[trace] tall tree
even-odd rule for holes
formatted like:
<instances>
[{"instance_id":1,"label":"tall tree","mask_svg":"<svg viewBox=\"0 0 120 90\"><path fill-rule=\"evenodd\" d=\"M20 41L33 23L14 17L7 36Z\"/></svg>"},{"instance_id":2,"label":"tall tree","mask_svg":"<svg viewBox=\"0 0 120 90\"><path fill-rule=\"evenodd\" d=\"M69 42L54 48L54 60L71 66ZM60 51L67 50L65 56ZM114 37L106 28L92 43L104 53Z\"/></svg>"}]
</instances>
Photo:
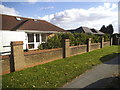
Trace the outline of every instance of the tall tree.
<instances>
[{"instance_id":1,"label":"tall tree","mask_svg":"<svg viewBox=\"0 0 120 90\"><path fill-rule=\"evenodd\" d=\"M101 32L105 33L106 32L106 28L105 25L103 25L100 30Z\"/></svg>"},{"instance_id":2,"label":"tall tree","mask_svg":"<svg viewBox=\"0 0 120 90\"><path fill-rule=\"evenodd\" d=\"M100 30L102 32L108 34L112 34L114 30L112 24L109 24L106 28L105 25L102 26Z\"/></svg>"},{"instance_id":3,"label":"tall tree","mask_svg":"<svg viewBox=\"0 0 120 90\"><path fill-rule=\"evenodd\" d=\"M108 34L112 34L114 30L112 24L109 24L106 28L106 30Z\"/></svg>"}]
</instances>

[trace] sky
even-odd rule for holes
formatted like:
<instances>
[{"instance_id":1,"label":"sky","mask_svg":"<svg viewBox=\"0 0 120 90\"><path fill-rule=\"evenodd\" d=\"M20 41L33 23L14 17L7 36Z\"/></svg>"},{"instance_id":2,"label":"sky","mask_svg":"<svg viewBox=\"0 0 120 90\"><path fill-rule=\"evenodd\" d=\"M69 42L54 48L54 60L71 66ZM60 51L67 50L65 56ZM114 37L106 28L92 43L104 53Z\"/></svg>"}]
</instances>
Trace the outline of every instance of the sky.
<instances>
[{"instance_id":1,"label":"sky","mask_svg":"<svg viewBox=\"0 0 120 90\"><path fill-rule=\"evenodd\" d=\"M103 26L101 25L109 26L107 25L112 24L114 28L114 33L118 33L118 3L116 2L36 2L38 0L33 0L34 2L2 2L2 4L0 6L0 14L4 14L16 16L27 17L36 19L40 19L45 20L53 24L65 29L66 30L79 28L81 26L85 26L90 28L94 28L98 30Z\"/></svg>"},{"instance_id":2,"label":"sky","mask_svg":"<svg viewBox=\"0 0 120 90\"><path fill-rule=\"evenodd\" d=\"M119 28L118 26L119 30L118 28L118 33L120 33L120 1L118 4L118 24Z\"/></svg>"}]
</instances>

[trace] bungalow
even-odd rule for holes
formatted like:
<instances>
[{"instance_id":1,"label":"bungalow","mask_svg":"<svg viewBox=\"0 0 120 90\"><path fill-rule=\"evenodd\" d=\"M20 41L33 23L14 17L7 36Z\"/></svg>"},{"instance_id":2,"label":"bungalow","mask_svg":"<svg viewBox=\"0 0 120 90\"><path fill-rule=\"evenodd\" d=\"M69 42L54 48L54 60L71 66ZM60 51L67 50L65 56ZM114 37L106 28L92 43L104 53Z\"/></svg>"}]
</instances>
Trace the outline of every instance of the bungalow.
<instances>
[{"instance_id":1,"label":"bungalow","mask_svg":"<svg viewBox=\"0 0 120 90\"><path fill-rule=\"evenodd\" d=\"M70 31L72 33L82 33L91 34L101 35L105 34L95 29L91 29L87 27L78 27L80 28L69 30L66 31Z\"/></svg>"},{"instance_id":2,"label":"bungalow","mask_svg":"<svg viewBox=\"0 0 120 90\"><path fill-rule=\"evenodd\" d=\"M16 16L12 16L0 14L0 18L2 19L2 28L0 30L0 52L3 54L10 52L10 42L13 41L23 41L24 45L23 44L23 49L27 49L31 50L33 49L37 49L38 45L42 43L45 43L48 37L52 36L53 35L55 34L53 33L62 32L68 32L63 29L50 23L43 20L33 19L20 17Z\"/></svg>"}]
</instances>

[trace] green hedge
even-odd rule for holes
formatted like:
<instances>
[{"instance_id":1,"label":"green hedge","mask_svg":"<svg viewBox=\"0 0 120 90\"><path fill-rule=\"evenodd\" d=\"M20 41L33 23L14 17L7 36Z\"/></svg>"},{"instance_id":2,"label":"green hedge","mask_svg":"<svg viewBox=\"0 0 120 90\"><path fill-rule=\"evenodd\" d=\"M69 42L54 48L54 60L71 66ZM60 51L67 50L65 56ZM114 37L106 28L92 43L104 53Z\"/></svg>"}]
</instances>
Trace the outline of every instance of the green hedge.
<instances>
[{"instance_id":1,"label":"green hedge","mask_svg":"<svg viewBox=\"0 0 120 90\"><path fill-rule=\"evenodd\" d=\"M65 39L70 39L70 46L82 45L88 43L85 41L89 38L92 38L92 43L99 43L100 41L100 36L96 35L90 35L83 33L56 33L58 34L54 34L56 35L50 38L49 37L46 43L43 43L38 46L38 49L42 49L40 50L45 49L60 48L62 47L62 40ZM110 36L109 34L104 34L106 35L101 36L104 37L105 41L109 41L110 39L109 40Z\"/></svg>"}]
</instances>

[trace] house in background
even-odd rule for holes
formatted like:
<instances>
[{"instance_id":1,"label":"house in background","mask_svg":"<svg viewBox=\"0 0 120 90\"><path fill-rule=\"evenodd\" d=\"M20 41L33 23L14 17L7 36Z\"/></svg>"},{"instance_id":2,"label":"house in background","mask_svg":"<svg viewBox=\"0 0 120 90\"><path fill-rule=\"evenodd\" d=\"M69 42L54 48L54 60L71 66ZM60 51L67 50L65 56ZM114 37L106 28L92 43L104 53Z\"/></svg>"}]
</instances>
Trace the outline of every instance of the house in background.
<instances>
[{"instance_id":1,"label":"house in background","mask_svg":"<svg viewBox=\"0 0 120 90\"><path fill-rule=\"evenodd\" d=\"M105 34L95 29L91 29L87 27L78 27L80 28L69 30L66 31L70 31L72 33L80 33L93 34L97 35L101 35Z\"/></svg>"},{"instance_id":2,"label":"house in background","mask_svg":"<svg viewBox=\"0 0 120 90\"><path fill-rule=\"evenodd\" d=\"M54 33L63 32L63 33L67 32L67 31L61 28L50 23L43 20L33 19L20 17L16 16L12 16L6 15L1 14L0 17L2 20L2 28L0 30L0 50L2 54L3 54L7 53L11 51L10 48L10 42L13 41L23 41L24 45L23 44L23 49L37 49L38 45L42 43L45 43L48 37L52 36Z\"/></svg>"},{"instance_id":3,"label":"house in background","mask_svg":"<svg viewBox=\"0 0 120 90\"><path fill-rule=\"evenodd\" d=\"M100 31L93 28L91 29L90 30L94 33L92 34L99 35L104 35L104 33Z\"/></svg>"}]
</instances>

